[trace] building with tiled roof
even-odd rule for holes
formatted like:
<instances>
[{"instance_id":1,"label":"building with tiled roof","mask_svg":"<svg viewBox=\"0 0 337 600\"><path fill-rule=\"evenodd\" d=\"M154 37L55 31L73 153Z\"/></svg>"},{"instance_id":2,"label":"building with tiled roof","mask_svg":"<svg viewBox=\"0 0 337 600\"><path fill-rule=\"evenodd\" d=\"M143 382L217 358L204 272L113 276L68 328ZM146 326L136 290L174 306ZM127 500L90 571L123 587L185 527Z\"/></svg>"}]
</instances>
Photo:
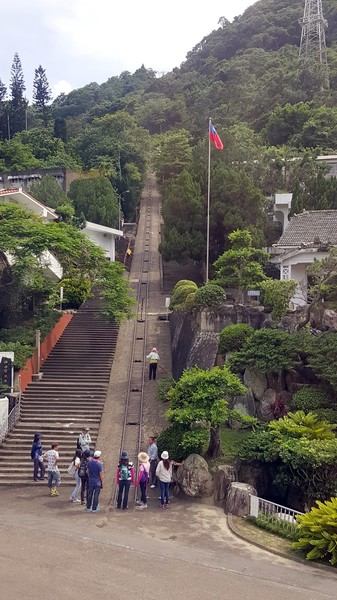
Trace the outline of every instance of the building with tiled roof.
<instances>
[{"instance_id":1,"label":"building with tiled roof","mask_svg":"<svg viewBox=\"0 0 337 600\"><path fill-rule=\"evenodd\" d=\"M295 280L297 284L296 294L292 301L294 305L302 305L306 303L307 293L307 267L316 260L321 260L328 256L330 248L337 245L337 210L327 210L305 211L288 219L291 206L291 194L276 194L274 208L275 219L282 223L283 232L278 242L269 249L271 256L271 262L280 267L280 280Z\"/></svg>"}]
</instances>

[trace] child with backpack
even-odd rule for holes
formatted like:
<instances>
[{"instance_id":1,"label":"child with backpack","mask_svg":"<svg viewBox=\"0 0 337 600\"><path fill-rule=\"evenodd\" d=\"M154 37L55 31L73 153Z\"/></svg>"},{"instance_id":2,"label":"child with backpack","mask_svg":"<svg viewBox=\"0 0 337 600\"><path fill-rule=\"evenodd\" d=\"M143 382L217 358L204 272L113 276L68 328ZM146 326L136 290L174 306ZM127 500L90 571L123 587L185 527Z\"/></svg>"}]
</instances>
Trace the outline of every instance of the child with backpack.
<instances>
[{"instance_id":1,"label":"child with backpack","mask_svg":"<svg viewBox=\"0 0 337 600\"><path fill-rule=\"evenodd\" d=\"M123 510L128 509L128 497L131 483L134 483L134 465L129 459L128 453L126 451L122 451L116 473L116 482L119 487L118 491L117 504L117 508L119 509L123 508Z\"/></svg>"},{"instance_id":2,"label":"child with backpack","mask_svg":"<svg viewBox=\"0 0 337 600\"><path fill-rule=\"evenodd\" d=\"M147 508L147 497L146 492L147 486L149 479L150 466L149 457L146 452L139 452L138 459L140 463L136 485L137 488L139 484L141 492L141 500L136 502L138 509L143 509Z\"/></svg>"}]
</instances>

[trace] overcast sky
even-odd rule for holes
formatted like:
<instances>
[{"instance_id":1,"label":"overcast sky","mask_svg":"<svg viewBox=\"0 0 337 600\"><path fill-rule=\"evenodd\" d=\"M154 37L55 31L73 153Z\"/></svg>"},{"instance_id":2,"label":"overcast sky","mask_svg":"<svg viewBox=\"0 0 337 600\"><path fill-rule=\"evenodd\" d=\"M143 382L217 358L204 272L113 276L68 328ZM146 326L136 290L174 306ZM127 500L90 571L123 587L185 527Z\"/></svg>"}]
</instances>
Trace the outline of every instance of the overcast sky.
<instances>
[{"instance_id":1,"label":"overcast sky","mask_svg":"<svg viewBox=\"0 0 337 600\"><path fill-rule=\"evenodd\" d=\"M94 81L101 83L125 70L133 72L142 64L159 72L167 72L184 61L186 54L205 36L218 27L218 20L222 15L231 20L253 4L255 0L171 0L165 3L152 0L138 1L130 0L8 0L3 0L1 8L1 24L0 79L8 86L14 51L18 52L22 63L28 95L30 98L34 69L41 64L46 70L47 76L55 96Z\"/></svg>"}]
</instances>

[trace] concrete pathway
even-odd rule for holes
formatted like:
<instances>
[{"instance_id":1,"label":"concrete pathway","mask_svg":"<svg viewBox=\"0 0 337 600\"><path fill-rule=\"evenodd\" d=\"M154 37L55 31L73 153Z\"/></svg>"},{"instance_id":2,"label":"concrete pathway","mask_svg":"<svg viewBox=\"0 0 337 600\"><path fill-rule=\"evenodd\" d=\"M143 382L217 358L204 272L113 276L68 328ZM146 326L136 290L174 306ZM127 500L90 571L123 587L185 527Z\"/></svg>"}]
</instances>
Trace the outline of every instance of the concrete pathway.
<instances>
[{"instance_id":1,"label":"concrete pathway","mask_svg":"<svg viewBox=\"0 0 337 600\"><path fill-rule=\"evenodd\" d=\"M126 323L120 330L108 393L97 444L101 450L105 469L105 482L100 502L102 511L97 514L87 513L80 505L70 503L68 490L61 486L59 498L48 497L46 488L18 488L0 490L0 597L9 600L31 600L42 597L52 600L72 600L76 597L86 600L129 600L155 597L161 600L203 600L208 599L257 600L335 600L337 595L337 575L269 554L234 537L228 529L223 511L219 508L191 500L173 499L169 509L162 511L156 493L149 500L149 509L139 512L130 506L128 511L111 510L113 481L120 444L132 328L132 323ZM168 324L157 319L164 307L164 297L160 290L160 267L158 251L151 254L151 283L149 307L149 346L156 345L159 349L164 366L170 370L170 340ZM150 433L159 431L164 423L163 417L164 407L157 402L155 395L155 383L147 381L145 391L144 438ZM159 200L151 237L158 242L160 225ZM138 236L130 279L137 279ZM138 230L141 237L143 214Z\"/></svg>"}]
</instances>

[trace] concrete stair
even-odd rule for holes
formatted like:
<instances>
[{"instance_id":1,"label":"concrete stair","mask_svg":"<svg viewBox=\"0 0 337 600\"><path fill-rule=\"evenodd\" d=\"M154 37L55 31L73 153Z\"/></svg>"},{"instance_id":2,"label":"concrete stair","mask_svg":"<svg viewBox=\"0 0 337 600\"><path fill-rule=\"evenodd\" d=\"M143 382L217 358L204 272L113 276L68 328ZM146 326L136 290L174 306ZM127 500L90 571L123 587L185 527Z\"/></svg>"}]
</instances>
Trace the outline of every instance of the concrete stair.
<instances>
[{"instance_id":1,"label":"concrete stair","mask_svg":"<svg viewBox=\"0 0 337 600\"><path fill-rule=\"evenodd\" d=\"M97 437L105 401L118 334L118 326L105 321L99 314L100 302L97 296L87 301L75 315L41 368L43 375L42 380L28 385L22 398L21 405L20 419L0 447L0 485L45 485L45 482L33 482L33 462L30 458L31 445L35 432L42 432L43 451L48 450L54 441L59 442L60 464L62 484L74 485L73 479L67 474L67 468L75 453L77 438L84 424L89 426L94 448Z\"/></svg>"}]
</instances>

